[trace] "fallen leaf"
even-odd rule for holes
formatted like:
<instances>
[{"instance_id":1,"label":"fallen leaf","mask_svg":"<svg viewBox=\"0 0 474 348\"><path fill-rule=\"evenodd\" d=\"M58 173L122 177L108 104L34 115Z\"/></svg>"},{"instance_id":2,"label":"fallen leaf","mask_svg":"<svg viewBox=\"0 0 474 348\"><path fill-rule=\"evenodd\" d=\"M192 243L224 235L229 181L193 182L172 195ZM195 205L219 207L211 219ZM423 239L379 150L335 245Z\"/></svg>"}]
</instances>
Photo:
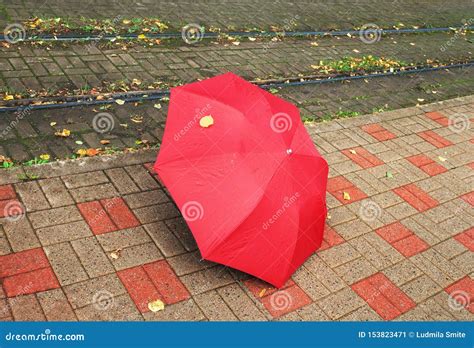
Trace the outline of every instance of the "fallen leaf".
<instances>
[{"instance_id":1,"label":"fallen leaf","mask_svg":"<svg viewBox=\"0 0 474 348\"><path fill-rule=\"evenodd\" d=\"M252 42L257 40L256 39L255 37L250 37L248 38L250 42L251 40Z\"/></svg>"},{"instance_id":2,"label":"fallen leaf","mask_svg":"<svg viewBox=\"0 0 474 348\"><path fill-rule=\"evenodd\" d=\"M51 122L50 125L52 127L53 127L58 123L56 122Z\"/></svg>"},{"instance_id":3,"label":"fallen leaf","mask_svg":"<svg viewBox=\"0 0 474 348\"><path fill-rule=\"evenodd\" d=\"M386 177L389 178L393 178L393 174L389 171L386 172Z\"/></svg>"},{"instance_id":4,"label":"fallen leaf","mask_svg":"<svg viewBox=\"0 0 474 348\"><path fill-rule=\"evenodd\" d=\"M3 100L7 101L15 99L14 98L14 96L12 95L5 95L3 99Z\"/></svg>"},{"instance_id":5,"label":"fallen leaf","mask_svg":"<svg viewBox=\"0 0 474 348\"><path fill-rule=\"evenodd\" d=\"M158 300L153 301L148 303L148 309L153 312L156 312L164 310L165 306L164 302L158 299Z\"/></svg>"},{"instance_id":6,"label":"fallen leaf","mask_svg":"<svg viewBox=\"0 0 474 348\"><path fill-rule=\"evenodd\" d=\"M207 128L214 124L214 120L212 116L211 115L207 115L207 116L202 117L199 122L201 127L206 128Z\"/></svg>"},{"instance_id":7,"label":"fallen leaf","mask_svg":"<svg viewBox=\"0 0 474 348\"><path fill-rule=\"evenodd\" d=\"M125 19L121 22L126 25L127 25L131 23L131 20Z\"/></svg>"},{"instance_id":8,"label":"fallen leaf","mask_svg":"<svg viewBox=\"0 0 474 348\"><path fill-rule=\"evenodd\" d=\"M316 47L320 45L316 42L311 42L311 46L312 46Z\"/></svg>"},{"instance_id":9,"label":"fallen leaf","mask_svg":"<svg viewBox=\"0 0 474 348\"><path fill-rule=\"evenodd\" d=\"M348 151L352 154L356 154L358 153L354 150L352 149Z\"/></svg>"},{"instance_id":10,"label":"fallen leaf","mask_svg":"<svg viewBox=\"0 0 474 348\"><path fill-rule=\"evenodd\" d=\"M77 154L82 157L82 156L86 156L87 154L87 150L85 149L78 149L76 153Z\"/></svg>"},{"instance_id":11,"label":"fallen leaf","mask_svg":"<svg viewBox=\"0 0 474 348\"><path fill-rule=\"evenodd\" d=\"M162 108L161 104L157 103L155 105L154 103L154 108L159 109L160 109Z\"/></svg>"},{"instance_id":12,"label":"fallen leaf","mask_svg":"<svg viewBox=\"0 0 474 348\"><path fill-rule=\"evenodd\" d=\"M69 137L71 133L71 131L67 129L64 129L60 132L55 132L55 135L61 137Z\"/></svg>"},{"instance_id":13,"label":"fallen leaf","mask_svg":"<svg viewBox=\"0 0 474 348\"><path fill-rule=\"evenodd\" d=\"M78 145L82 145L84 143L82 141L78 140L74 142Z\"/></svg>"},{"instance_id":14,"label":"fallen leaf","mask_svg":"<svg viewBox=\"0 0 474 348\"><path fill-rule=\"evenodd\" d=\"M50 155L48 154L43 154L39 156L41 160L49 161L48 160L50 159Z\"/></svg>"},{"instance_id":15,"label":"fallen leaf","mask_svg":"<svg viewBox=\"0 0 474 348\"><path fill-rule=\"evenodd\" d=\"M445 162L447 159L441 156L438 156L438 158L441 162Z\"/></svg>"},{"instance_id":16,"label":"fallen leaf","mask_svg":"<svg viewBox=\"0 0 474 348\"><path fill-rule=\"evenodd\" d=\"M116 250L115 250L110 253L110 257L115 260L119 258L120 258L120 253L122 249L118 249Z\"/></svg>"},{"instance_id":17,"label":"fallen leaf","mask_svg":"<svg viewBox=\"0 0 474 348\"><path fill-rule=\"evenodd\" d=\"M420 102L423 102L425 99L420 98L416 99Z\"/></svg>"},{"instance_id":18,"label":"fallen leaf","mask_svg":"<svg viewBox=\"0 0 474 348\"><path fill-rule=\"evenodd\" d=\"M91 157L96 156L99 152L98 150L93 148L90 148L86 150L86 152L87 156Z\"/></svg>"},{"instance_id":19,"label":"fallen leaf","mask_svg":"<svg viewBox=\"0 0 474 348\"><path fill-rule=\"evenodd\" d=\"M137 123L142 123L143 121L143 116L135 115L130 118L132 122Z\"/></svg>"},{"instance_id":20,"label":"fallen leaf","mask_svg":"<svg viewBox=\"0 0 474 348\"><path fill-rule=\"evenodd\" d=\"M356 49L353 49L353 52L358 53L360 53L360 51Z\"/></svg>"},{"instance_id":21,"label":"fallen leaf","mask_svg":"<svg viewBox=\"0 0 474 348\"><path fill-rule=\"evenodd\" d=\"M140 34L140 36L139 34L137 38L140 40L142 40L146 39L146 35L144 34Z\"/></svg>"},{"instance_id":22,"label":"fallen leaf","mask_svg":"<svg viewBox=\"0 0 474 348\"><path fill-rule=\"evenodd\" d=\"M264 296L266 292L266 289L265 288L261 290L259 294L259 296L260 298Z\"/></svg>"},{"instance_id":23,"label":"fallen leaf","mask_svg":"<svg viewBox=\"0 0 474 348\"><path fill-rule=\"evenodd\" d=\"M110 144L110 141L108 140L100 140L100 142L103 146L104 145Z\"/></svg>"},{"instance_id":24,"label":"fallen leaf","mask_svg":"<svg viewBox=\"0 0 474 348\"><path fill-rule=\"evenodd\" d=\"M119 105L124 105L125 103L125 101L120 99L116 99L115 102Z\"/></svg>"},{"instance_id":25,"label":"fallen leaf","mask_svg":"<svg viewBox=\"0 0 474 348\"><path fill-rule=\"evenodd\" d=\"M231 43L236 46L240 45L240 42L236 41Z\"/></svg>"},{"instance_id":26,"label":"fallen leaf","mask_svg":"<svg viewBox=\"0 0 474 348\"><path fill-rule=\"evenodd\" d=\"M344 191L343 194L343 199L346 200L350 200L351 198L350 194L349 193Z\"/></svg>"}]
</instances>

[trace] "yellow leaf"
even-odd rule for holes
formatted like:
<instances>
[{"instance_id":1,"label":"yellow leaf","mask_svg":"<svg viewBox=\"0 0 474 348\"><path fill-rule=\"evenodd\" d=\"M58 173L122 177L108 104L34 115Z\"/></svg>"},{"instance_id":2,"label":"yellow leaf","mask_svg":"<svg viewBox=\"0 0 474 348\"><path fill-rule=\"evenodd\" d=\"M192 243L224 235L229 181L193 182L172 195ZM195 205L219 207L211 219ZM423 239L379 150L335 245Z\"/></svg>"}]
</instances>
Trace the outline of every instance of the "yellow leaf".
<instances>
[{"instance_id":1,"label":"yellow leaf","mask_svg":"<svg viewBox=\"0 0 474 348\"><path fill-rule=\"evenodd\" d=\"M441 162L445 162L447 159L441 156L438 156L438 158Z\"/></svg>"},{"instance_id":2,"label":"yellow leaf","mask_svg":"<svg viewBox=\"0 0 474 348\"><path fill-rule=\"evenodd\" d=\"M143 82L141 80L134 78L132 81L132 85L139 85Z\"/></svg>"},{"instance_id":3,"label":"yellow leaf","mask_svg":"<svg viewBox=\"0 0 474 348\"><path fill-rule=\"evenodd\" d=\"M67 129L64 129L60 132L55 132L55 135L61 137L69 137L71 133L71 131Z\"/></svg>"},{"instance_id":4,"label":"yellow leaf","mask_svg":"<svg viewBox=\"0 0 474 348\"><path fill-rule=\"evenodd\" d=\"M52 127L53 127L58 123L56 122L51 122L50 125Z\"/></svg>"},{"instance_id":5,"label":"yellow leaf","mask_svg":"<svg viewBox=\"0 0 474 348\"><path fill-rule=\"evenodd\" d=\"M83 157L81 156L86 156L87 154L87 150L85 149L80 149L76 152L79 156Z\"/></svg>"},{"instance_id":6,"label":"yellow leaf","mask_svg":"<svg viewBox=\"0 0 474 348\"><path fill-rule=\"evenodd\" d=\"M138 34L138 39L141 40L142 40L146 39L146 35L144 34L140 34L139 36Z\"/></svg>"},{"instance_id":7,"label":"yellow leaf","mask_svg":"<svg viewBox=\"0 0 474 348\"><path fill-rule=\"evenodd\" d=\"M259 294L259 297L263 297L265 295L266 291L266 289L265 288L261 290Z\"/></svg>"},{"instance_id":8,"label":"yellow leaf","mask_svg":"<svg viewBox=\"0 0 474 348\"><path fill-rule=\"evenodd\" d=\"M46 161L50 159L50 155L48 154L43 154L39 156L41 160L46 160Z\"/></svg>"},{"instance_id":9,"label":"yellow leaf","mask_svg":"<svg viewBox=\"0 0 474 348\"><path fill-rule=\"evenodd\" d=\"M7 101L15 99L14 98L14 96L12 95L5 95L3 99L3 100Z\"/></svg>"},{"instance_id":10,"label":"yellow leaf","mask_svg":"<svg viewBox=\"0 0 474 348\"><path fill-rule=\"evenodd\" d=\"M120 258L120 253L122 249L118 249L116 250L115 250L110 253L110 257L115 260L119 258Z\"/></svg>"},{"instance_id":11,"label":"yellow leaf","mask_svg":"<svg viewBox=\"0 0 474 348\"><path fill-rule=\"evenodd\" d=\"M157 103L158 104L154 104L154 108L159 109L163 108L162 107L161 104Z\"/></svg>"},{"instance_id":12,"label":"yellow leaf","mask_svg":"<svg viewBox=\"0 0 474 348\"><path fill-rule=\"evenodd\" d=\"M165 306L165 304L160 300L158 299L154 301L148 303L148 307L152 312L156 312L164 310Z\"/></svg>"},{"instance_id":13,"label":"yellow leaf","mask_svg":"<svg viewBox=\"0 0 474 348\"><path fill-rule=\"evenodd\" d=\"M356 154L357 152L354 150L352 149L348 151L352 154Z\"/></svg>"},{"instance_id":14,"label":"yellow leaf","mask_svg":"<svg viewBox=\"0 0 474 348\"><path fill-rule=\"evenodd\" d=\"M206 128L207 128L214 124L214 120L212 116L211 115L207 115L207 116L202 117L199 122L201 127Z\"/></svg>"},{"instance_id":15,"label":"yellow leaf","mask_svg":"<svg viewBox=\"0 0 474 348\"><path fill-rule=\"evenodd\" d=\"M125 103L125 101L120 99L116 99L115 102L119 105L124 105Z\"/></svg>"},{"instance_id":16,"label":"yellow leaf","mask_svg":"<svg viewBox=\"0 0 474 348\"><path fill-rule=\"evenodd\" d=\"M248 38L250 42L251 40L252 42L257 40L256 39L255 37L250 37Z\"/></svg>"},{"instance_id":17,"label":"yellow leaf","mask_svg":"<svg viewBox=\"0 0 474 348\"><path fill-rule=\"evenodd\" d=\"M127 19L125 19L121 22L126 25L127 25L131 23L131 21Z\"/></svg>"},{"instance_id":18,"label":"yellow leaf","mask_svg":"<svg viewBox=\"0 0 474 348\"><path fill-rule=\"evenodd\" d=\"M343 194L343 199L346 200L350 200L351 198L349 193L344 191Z\"/></svg>"},{"instance_id":19,"label":"yellow leaf","mask_svg":"<svg viewBox=\"0 0 474 348\"><path fill-rule=\"evenodd\" d=\"M142 123L143 121L143 116L135 115L131 117L131 121L135 123Z\"/></svg>"}]
</instances>

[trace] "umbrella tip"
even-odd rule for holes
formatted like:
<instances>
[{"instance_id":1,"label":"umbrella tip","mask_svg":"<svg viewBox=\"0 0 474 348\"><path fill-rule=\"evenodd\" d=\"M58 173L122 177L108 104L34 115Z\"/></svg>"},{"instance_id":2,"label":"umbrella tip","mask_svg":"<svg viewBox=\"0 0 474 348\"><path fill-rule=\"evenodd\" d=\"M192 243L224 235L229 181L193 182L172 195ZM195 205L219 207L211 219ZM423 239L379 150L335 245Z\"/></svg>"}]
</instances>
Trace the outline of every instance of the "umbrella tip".
<instances>
[{"instance_id":1,"label":"umbrella tip","mask_svg":"<svg viewBox=\"0 0 474 348\"><path fill-rule=\"evenodd\" d=\"M286 151L288 155L292 154L293 150L292 152L292 149L287 149Z\"/></svg>"}]
</instances>

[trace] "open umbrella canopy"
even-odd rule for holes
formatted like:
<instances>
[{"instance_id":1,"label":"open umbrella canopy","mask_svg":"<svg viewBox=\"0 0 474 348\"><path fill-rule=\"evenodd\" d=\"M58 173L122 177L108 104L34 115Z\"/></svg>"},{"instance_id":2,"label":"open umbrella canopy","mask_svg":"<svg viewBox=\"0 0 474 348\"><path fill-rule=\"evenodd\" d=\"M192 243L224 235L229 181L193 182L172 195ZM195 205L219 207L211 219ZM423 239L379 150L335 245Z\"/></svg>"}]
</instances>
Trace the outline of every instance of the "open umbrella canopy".
<instances>
[{"instance_id":1,"label":"open umbrella canopy","mask_svg":"<svg viewBox=\"0 0 474 348\"><path fill-rule=\"evenodd\" d=\"M171 194L194 236L204 259L223 264L253 275L268 282L277 287L282 287L296 269L321 245L327 211L325 202L328 167L326 162L317 151L300 118L298 109L293 105L277 97L231 73L227 73L216 77L172 89L168 115L161 148L154 169Z\"/></svg>"}]
</instances>

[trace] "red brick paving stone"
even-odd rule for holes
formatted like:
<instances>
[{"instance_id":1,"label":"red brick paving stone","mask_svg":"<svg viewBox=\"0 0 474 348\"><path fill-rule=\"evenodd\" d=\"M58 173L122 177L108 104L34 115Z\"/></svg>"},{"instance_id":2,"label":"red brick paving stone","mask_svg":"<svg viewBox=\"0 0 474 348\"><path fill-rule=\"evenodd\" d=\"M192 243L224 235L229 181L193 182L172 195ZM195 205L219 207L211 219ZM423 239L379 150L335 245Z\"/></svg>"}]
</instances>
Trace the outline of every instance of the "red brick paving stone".
<instances>
[{"instance_id":1,"label":"red brick paving stone","mask_svg":"<svg viewBox=\"0 0 474 348\"><path fill-rule=\"evenodd\" d=\"M149 312L148 303L157 299L164 300L145 271L142 266L138 266L117 272L117 274L127 290L130 296L141 313Z\"/></svg>"},{"instance_id":2,"label":"red brick paving stone","mask_svg":"<svg viewBox=\"0 0 474 348\"><path fill-rule=\"evenodd\" d=\"M412 300L389 280L386 276L381 273L377 273L356 283L351 286L352 290L354 291L369 304L369 306L385 320L391 320L406 312L415 306L414 300Z\"/></svg>"},{"instance_id":3,"label":"red brick paving stone","mask_svg":"<svg viewBox=\"0 0 474 348\"><path fill-rule=\"evenodd\" d=\"M106 210L110 217L118 228L119 229L124 229L139 226L140 224L136 217L128 207L122 198L117 197L110 199L105 199L100 201L102 205Z\"/></svg>"},{"instance_id":4,"label":"red brick paving stone","mask_svg":"<svg viewBox=\"0 0 474 348\"><path fill-rule=\"evenodd\" d=\"M399 222L394 222L394 223L387 225L376 230L376 233L386 241L389 243L393 243L400 240L408 237L414 234L409 229Z\"/></svg>"},{"instance_id":5,"label":"red brick paving stone","mask_svg":"<svg viewBox=\"0 0 474 348\"><path fill-rule=\"evenodd\" d=\"M277 291L269 295L263 296L260 300L264 306L273 317L277 318L294 311L300 308L310 304L313 302L305 292L297 285L293 285L285 289Z\"/></svg>"},{"instance_id":6,"label":"red brick paving stone","mask_svg":"<svg viewBox=\"0 0 474 348\"><path fill-rule=\"evenodd\" d=\"M38 269L45 268L50 266L49 262L42 248L37 248L10 254L5 255L0 257L0 279L22 273L33 271Z\"/></svg>"},{"instance_id":7,"label":"red brick paving stone","mask_svg":"<svg viewBox=\"0 0 474 348\"><path fill-rule=\"evenodd\" d=\"M454 237L455 240L462 244L471 251L474 251L474 228L470 228L470 229L459 234Z\"/></svg>"},{"instance_id":8,"label":"red brick paving stone","mask_svg":"<svg viewBox=\"0 0 474 348\"><path fill-rule=\"evenodd\" d=\"M441 165L437 163L424 154L422 154L413 156L407 158L407 160L417 167L419 168L426 173L431 176L434 176L443 173L447 171L447 169Z\"/></svg>"},{"instance_id":9,"label":"red brick paving stone","mask_svg":"<svg viewBox=\"0 0 474 348\"><path fill-rule=\"evenodd\" d=\"M474 206L474 191L471 192L462 196L461 195L461 200L462 199L468 203L472 206Z\"/></svg>"},{"instance_id":10,"label":"red brick paving stone","mask_svg":"<svg viewBox=\"0 0 474 348\"><path fill-rule=\"evenodd\" d=\"M99 201L92 201L94 202L81 203L77 205L78 208L86 221L95 235L102 234L118 230L117 228L107 214L105 210L102 206Z\"/></svg>"},{"instance_id":11,"label":"red brick paving stone","mask_svg":"<svg viewBox=\"0 0 474 348\"><path fill-rule=\"evenodd\" d=\"M396 138L396 135L387 130L383 127L378 124L368 124L370 125L365 125L361 127L364 131L379 141L383 141L392 139Z\"/></svg>"},{"instance_id":12,"label":"red brick paving stone","mask_svg":"<svg viewBox=\"0 0 474 348\"><path fill-rule=\"evenodd\" d=\"M343 204L348 204L360 200L367 198L367 195L355 186L348 180L342 176L332 178L328 179L328 184L327 189L329 193L330 193ZM344 200L344 192L346 192L351 196L350 200Z\"/></svg>"},{"instance_id":13,"label":"red brick paving stone","mask_svg":"<svg viewBox=\"0 0 474 348\"><path fill-rule=\"evenodd\" d=\"M454 298L459 300L457 302L462 304L466 304L466 308L472 313L474 313L474 280L468 276L467 276L447 287L445 291Z\"/></svg>"},{"instance_id":14,"label":"red brick paving stone","mask_svg":"<svg viewBox=\"0 0 474 348\"><path fill-rule=\"evenodd\" d=\"M356 148L343 150L342 153L354 162L364 169L374 167L385 163L362 147L358 147Z\"/></svg>"},{"instance_id":15,"label":"red brick paving stone","mask_svg":"<svg viewBox=\"0 0 474 348\"><path fill-rule=\"evenodd\" d=\"M429 248L429 245L424 241L415 235L411 236L403 239L393 243L392 246L403 255L406 257L410 257L415 255Z\"/></svg>"},{"instance_id":16,"label":"red brick paving stone","mask_svg":"<svg viewBox=\"0 0 474 348\"><path fill-rule=\"evenodd\" d=\"M21 295L25 295L48 290L59 288L60 285L51 267L41 269L19 274L3 279L3 287L5 292L8 297L13 297Z\"/></svg>"},{"instance_id":17,"label":"red brick paving stone","mask_svg":"<svg viewBox=\"0 0 474 348\"><path fill-rule=\"evenodd\" d=\"M404 186L397 188L393 190L395 193L420 212L422 212L437 206L439 202L433 198L424 191L414 184L409 184Z\"/></svg>"},{"instance_id":18,"label":"red brick paving stone","mask_svg":"<svg viewBox=\"0 0 474 348\"><path fill-rule=\"evenodd\" d=\"M399 222L396 222L389 225L380 228L376 230L376 233L393 246L399 252L406 257L410 257L419 253L425 250L430 246L418 237L411 231Z\"/></svg>"},{"instance_id":19,"label":"red brick paving stone","mask_svg":"<svg viewBox=\"0 0 474 348\"><path fill-rule=\"evenodd\" d=\"M13 216L13 212L16 216L20 213L19 209L21 209L21 212L24 213L24 207L18 200L14 199L9 199L11 200L1 200L0 203L0 218L11 216ZM8 206L9 204L13 204L9 207Z\"/></svg>"},{"instance_id":20,"label":"red brick paving stone","mask_svg":"<svg viewBox=\"0 0 474 348\"><path fill-rule=\"evenodd\" d=\"M253 295L258 299L272 294L279 290L279 289L259 279L255 278L251 278L244 281L244 284ZM292 279L289 279L280 290L285 289L291 286L296 285Z\"/></svg>"},{"instance_id":21,"label":"red brick paving stone","mask_svg":"<svg viewBox=\"0 0 474 348\"><path fill-rule=\"evenodd\" d=\"M0 200L3 200L12 199L16 198L16 194L12 186L13 185L3 185L1 186L0 187Z\"/></svg>"},{"instance_id":22,"label":"red brick paving stone","mask_svg":"<svg viewBox=\"0 0 474 348\"><path fill-rule=\"evenodd\" d=\"M160 293L166 304L173 304L190 298L190 294L186 288L176 275L169 265L165 260L162 260L144 265L143 267L146 272L158 291Z\"/></svg>"},{"instance_id":23,"label":"red brick paving stone","mask_svg":"<svg viewBox=\"0 0 474 348\"><path fill-rule=\"evenodd\" d=\"M344 238L339 235L336 231L327 225L326 224L323 236L323 240L320 248L319 251L325 250L337 245L341 244L345 242Z\"/></svg>"},{"instance_id":24,"label":"red brick paving stone","mask_svg":"<svg viewBox=\"0 0 474 348\"><path fill-rule=\"evenodd\" d=\"M441 148L453 145L453 143L446 139L442 137L436 133L432 131L426 131L418 133L419 136L434 146L438 148Z\"/></svg>"},{"instance_id":25,"label":"red brick paving stone","mask_svg":"<svg viewBox=\"0 0 474 348\"><path fill-rule=\"evenodd\" d=\"M442 114L438 112L427 112L425 115L432 120L443 126L448 126L449 124L449 119L445 116Z\"/></svg>"}]
</instances>

